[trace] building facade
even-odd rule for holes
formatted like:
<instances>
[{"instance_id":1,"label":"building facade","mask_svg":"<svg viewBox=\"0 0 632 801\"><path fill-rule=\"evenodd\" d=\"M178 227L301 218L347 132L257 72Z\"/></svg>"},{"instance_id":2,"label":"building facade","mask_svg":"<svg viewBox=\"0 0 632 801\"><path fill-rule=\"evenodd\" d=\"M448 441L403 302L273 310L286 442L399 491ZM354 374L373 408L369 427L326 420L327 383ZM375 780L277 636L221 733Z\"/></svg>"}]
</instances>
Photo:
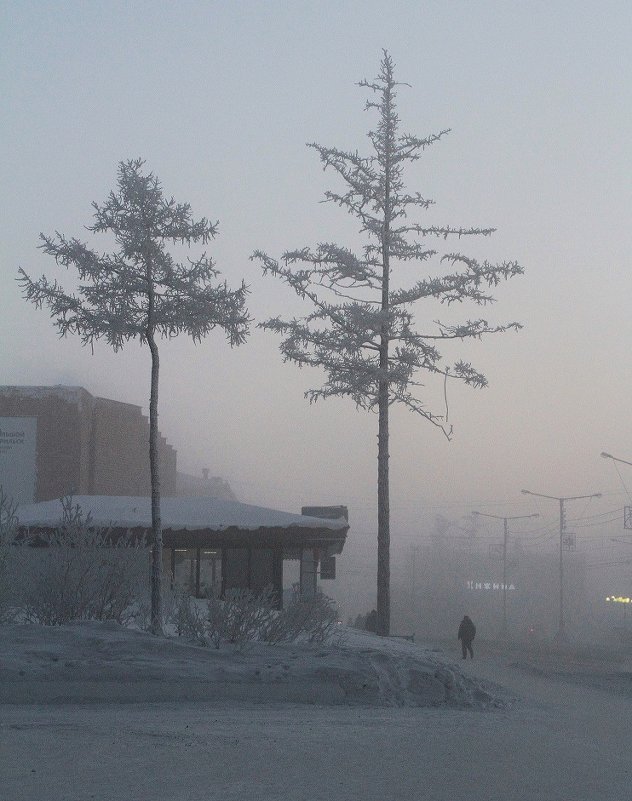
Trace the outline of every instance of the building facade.
<instances>
[{"instance_id":1,"label":"building facade","mask_svg":"<svg viewBox=\"0 0 632 801\"><path fill-rule=\"evenodd\" d=\"M2 386L0 390L0 486L19 503L29 503L54 499L67 495L150 496L149 446L149 422L139 406L94 396L81 387L53 386ZM176 495L176 452L161 435L158 446L161 472L161 490L164 495Z\"/></svg>"}]
</instances>

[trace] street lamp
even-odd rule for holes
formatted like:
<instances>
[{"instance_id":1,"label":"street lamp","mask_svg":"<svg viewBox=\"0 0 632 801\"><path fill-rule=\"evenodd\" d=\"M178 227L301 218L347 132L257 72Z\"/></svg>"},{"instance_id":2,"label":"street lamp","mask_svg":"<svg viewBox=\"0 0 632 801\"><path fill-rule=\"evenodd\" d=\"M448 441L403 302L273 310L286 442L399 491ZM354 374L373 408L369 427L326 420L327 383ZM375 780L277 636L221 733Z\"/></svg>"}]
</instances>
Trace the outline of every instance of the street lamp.
<instances>
[{"instance_id":1,"label":"street lamp","mask_svg":"<svg viewBox=\"0 0 632 801\"><path fill-rule=\"evenodd\" d=\"M624 529L632 529L632 506L624 506ZM605 452L601 452L601 457L610 459L615 462L619 462L627 465L632 466L632 462L617 457ZM614 464L622 484L627 491L618 467Z\"/></svg>"},{"instance_id":2,"label":"street lamp","mask_svg":"<svg viewBox=\"0 0 632 801\"><path fill-rule=\"evenodd\" d=\"M604 458L608 458L616 462L619 462L632 466L632 462L622 459L621 459L610 454L605 452L601 452L600 456Z\"/></svg>"},{"instance_id":3,"label":"street lamp","mask_svg":"<svg viewBox=\"0 0 632 801\"><path fill-rule=\"evenodd\" d=\"M571 496L561 497L532 492L528 490L522 489L522 494L530 495L559 501L560 517L560 521L559 528L560 532L559 555L559 582L560 586L559 595L559 628L556 637L557 641L564 642L567 640L564 623L564 607L563 584L563 537L565 529L565 524L564 505L565 501L573 500L597 498L601 497L601 493L579 496Z\"/></svg>"},{"instance_id":4,"label":"street lamp","mask_svg":"<svg viewBox=\"0 0 632 801\"><path fill-rule=\"evenodd\" d=\"M507 553L508 531L508 521L513 520L539 517L538 513L528 515L512 516L500 516L474 511L473 510L472 515L487 517L504 521L503 556L503 619L501 632L501 636L506 638L508 633L507 622Z\"/></svg>"}]
</instances>

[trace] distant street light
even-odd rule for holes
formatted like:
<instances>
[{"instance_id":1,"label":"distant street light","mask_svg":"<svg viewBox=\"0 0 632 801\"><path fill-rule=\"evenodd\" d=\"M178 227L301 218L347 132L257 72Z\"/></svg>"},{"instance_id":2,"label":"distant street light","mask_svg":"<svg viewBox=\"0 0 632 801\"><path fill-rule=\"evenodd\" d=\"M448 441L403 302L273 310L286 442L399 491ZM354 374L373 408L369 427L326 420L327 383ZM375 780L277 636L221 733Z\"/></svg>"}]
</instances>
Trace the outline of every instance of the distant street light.
<instances>
[{"instance_id":1,"label":"distant street light","mask_svg":"<svg viewBox=\"0 0 632 801\"><path fill-rule=\"evenodd\" d=\"M506 517L474 511L473 510L472 514L478 516L483 516L504 521L503 556L503 618L501 636L506 638L508 633L507 622L507 553L508 531L508 521L511 520L539 517L538 513L526 515Z\"/></svg>"},{"instance_id":2,"label":"distant street light","mask_svg":"<svg viewBox=\"0 0 632 801\"><path fill-rule=\"evenodd\" d=\"M563 548L565 525L565 520L564 505L565 501L583 499L600 498L602 493L597 493L581 496L573 496L561 497L532 492L528 490L522 489L522 494L530 495L559 501L560 517L559 529L560 533L559 552L559 628L555 639L564 643L567 639L564 622L564 606L563 583Z\"/></svg>"},{"instance_id":3,"label":"distant street light","mask_svg":"<svg viewBox=\"0 0 632 801\"><path fill-rule=\"evenodd\" d=\"M624 506L624 529L632 529L632 506ZM604 458L608 458L615 462L619 462L628 465L632 466L632 462L616 457L603 451L600 455ZM622 478L618 468L615 464L615 467L618 473L622 483L628 494L630 494Z\"/></svg>"},{"instance_id":4,"label":"distant street light","mask_svg":"<svg viewBox=\"0 0 632 801\"><path fill-rule=\"evenodd\" d=\"M601 457L606 458L608 458L614 461L623 463L632 466L632 462L622 459L621 459L610 454L605 452L601 452Z\"/></svg>"}]
</instances>

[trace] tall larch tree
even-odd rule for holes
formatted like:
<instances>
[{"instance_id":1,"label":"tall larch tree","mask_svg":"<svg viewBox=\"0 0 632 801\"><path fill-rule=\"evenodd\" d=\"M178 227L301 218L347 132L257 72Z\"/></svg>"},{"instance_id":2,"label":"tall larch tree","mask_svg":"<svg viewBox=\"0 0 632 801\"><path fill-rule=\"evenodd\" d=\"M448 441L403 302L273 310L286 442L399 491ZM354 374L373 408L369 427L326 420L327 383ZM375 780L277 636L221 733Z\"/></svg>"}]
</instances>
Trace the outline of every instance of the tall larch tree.
<instances>
[{"instance_id":1,"label":"tall larch tree","mask_svg":"<svg viewBox=\"0 0 632 801\"><path fill-rule=\"evenodd\" d=\"M482 318L452 325L427 316L421 330L417 330L412 306L423 300L449 305L469 301L482 307L494 301L488 289L524 271L516 262L482 263L457 251L440 254L430 242L493 234L493 228L425 227L409 217L428 209L432 202L418 193L409 193L404 186L404 166L419 159L424 150L444 137L448 130L423 138L401 132L396 106L396 86L393 61L385 50L377 79L358 83L371 94L365 108L377 114L377 125L368 134L373 152L368 156L311 143L325 169L333 169L342 180L343 190L325 192L325 198L355 217L365 243L360 252L329 242L286 252L278 260L258 250L251 257L262 265L263 272L280 278L313 308L304 318L288 320L273 318L260 325L283 336L280 348L285 361L324 368L327 378L324 385L305 394L312 401L333 396L350 396L359 408L378 413L378 470L377 493L378 533L377 583L378 633L388 636L390 624L389 409L397 402L441 429L449 439L451 431L444 416L430 411L418 396L418 372L424 371L442 376L442 380L455 378L475 387L485 387L486 377L465 360L445 365L437 346L441 340L468 339L521 327L519 323L492 325ZM402 289L392 283L392 272L399 263L417 263L422 267L434 260L445 269L418 279L413 285Z\"/></svg>"},{"instance_id":2,"label":"tall larch tree","mask_svg":"<svg viewBox=\"0 0 632 801\"><path fill-rule=\"evenodd\" d=\"M63 266L76 268L80 282L75 293L67 293L56 281L43 277L33 281L22 268L18 278L25 298L39 307L46 305L60 335L77 334L85 346L103 338L116 352L133 338L150 347L151 359L149 460L150 464L152 525L151 594L151 631L157 634L162 633L162 538L158 441L159 339L186 334L197 343L216 327L223 329L231 346L243 343L247 337L250 321L245 303L247 292L245 284L234 290L216 280L219 274L212 260L205 253L184 263L176 262L168 250L168 245L206 245L217 233L217 225L204 218L194 221L189 205L165 197L161 184L155 175L143 172L144 161L137 159L120 162L118 172L118 186L101 206L93 202L94 223L87 229L92 232L113 234L119 249L111 254L98 253L79 240L58 233L53 237L41 234L41 249Z\"/></svg>"}]
</instances>

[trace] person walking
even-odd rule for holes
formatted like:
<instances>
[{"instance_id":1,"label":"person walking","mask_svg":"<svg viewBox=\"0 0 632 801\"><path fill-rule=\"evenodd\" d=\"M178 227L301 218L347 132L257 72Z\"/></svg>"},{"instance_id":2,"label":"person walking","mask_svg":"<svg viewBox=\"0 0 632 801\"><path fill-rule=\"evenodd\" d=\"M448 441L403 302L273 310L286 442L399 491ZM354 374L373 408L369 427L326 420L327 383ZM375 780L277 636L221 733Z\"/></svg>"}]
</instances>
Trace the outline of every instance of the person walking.
<instances>
[{"instance_id":1,"label":"person walking","mask_svg":"<svg viewBox=\"0 0 632 801\"><path fill-rule=\"evenodd\" d=\"M458 631L458 638L461 642L462 652L462 658L466 660L468 651L472 660L474 656L473 653L472 643L475 637L476 632L476 628L469 616L465 615L460 624Z\"/></svg>"}]
</instances>

